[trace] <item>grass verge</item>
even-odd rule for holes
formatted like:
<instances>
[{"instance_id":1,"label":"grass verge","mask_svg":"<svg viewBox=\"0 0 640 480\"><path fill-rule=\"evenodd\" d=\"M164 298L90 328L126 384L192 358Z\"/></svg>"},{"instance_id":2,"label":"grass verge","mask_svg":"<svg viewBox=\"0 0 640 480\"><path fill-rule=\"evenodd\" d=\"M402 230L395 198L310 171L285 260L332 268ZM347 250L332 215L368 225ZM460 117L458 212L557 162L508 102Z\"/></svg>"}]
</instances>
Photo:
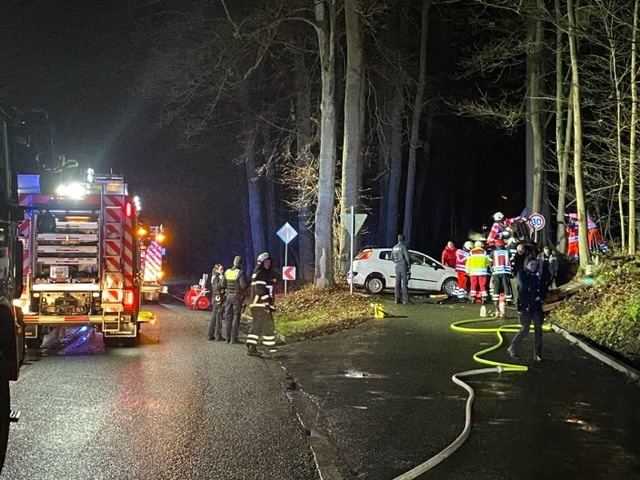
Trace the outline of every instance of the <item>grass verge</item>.
<instances>
[{"instance_id":1,"label":"grass verge","mask_svg":"<svg viewBox=\"0 0 640 480\"><path fill-rule=\"evenodd\" d=\"M351 328L357 324L372 318L371 297L366 297L356 291L352 296L347 288L339 286L332 289L316 289L311 285L307 285L298 290L279 297L275 316L276 330L285 337L287 341L295 341L331 333Z\"/></svg>"}]
</instances>

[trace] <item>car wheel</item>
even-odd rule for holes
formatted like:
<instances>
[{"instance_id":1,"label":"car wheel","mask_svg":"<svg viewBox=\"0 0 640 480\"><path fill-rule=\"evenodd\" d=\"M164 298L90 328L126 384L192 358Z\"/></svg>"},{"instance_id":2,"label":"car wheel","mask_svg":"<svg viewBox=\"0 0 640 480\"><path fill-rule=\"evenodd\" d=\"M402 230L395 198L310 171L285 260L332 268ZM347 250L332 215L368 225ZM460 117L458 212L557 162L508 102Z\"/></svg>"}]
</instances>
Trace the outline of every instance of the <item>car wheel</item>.
<instances>
[{"instance_id":1,"label":"car wheel","mask_svg":"<svg viewBox=\"0 0 640 480\"><path fill-rule=\"evenodd\" d=\"M450 279L445 280L442 286L442 291L446 294L450 296L453 296L455 291L457 288L457 280L453 278L448 278Z\"/></svg>"},{"instance_id":2,"label":"car wheel","mask_svg":"<svg viewBox=\"0 0 640 480\"><path fill-rule=\"evenodd\" d=\"M365 283L365 287L368 292L372 294L377 294L383 291L385 287L385 283L383 277L379 275L372 275L367 279Z\"/></svg>"}]
</instances>

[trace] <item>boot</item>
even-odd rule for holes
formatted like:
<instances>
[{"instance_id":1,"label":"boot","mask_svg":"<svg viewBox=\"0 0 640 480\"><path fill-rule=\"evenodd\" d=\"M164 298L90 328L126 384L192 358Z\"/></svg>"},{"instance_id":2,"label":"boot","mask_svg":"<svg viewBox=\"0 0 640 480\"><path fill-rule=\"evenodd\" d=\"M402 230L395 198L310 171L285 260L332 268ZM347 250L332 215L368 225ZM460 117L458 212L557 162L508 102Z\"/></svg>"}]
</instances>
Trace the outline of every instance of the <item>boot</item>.
<instances>
[{"instance_id":1,"label":"boot","mask_svg":"<svg viewBox=\"0 0 640 480\"><path fill-rule=\"evenodd\" d=\"M247 355L252 356L260 356L260 354L257 349L257 346L254 344L247 344Z\"/></svg>"}]
</instances>

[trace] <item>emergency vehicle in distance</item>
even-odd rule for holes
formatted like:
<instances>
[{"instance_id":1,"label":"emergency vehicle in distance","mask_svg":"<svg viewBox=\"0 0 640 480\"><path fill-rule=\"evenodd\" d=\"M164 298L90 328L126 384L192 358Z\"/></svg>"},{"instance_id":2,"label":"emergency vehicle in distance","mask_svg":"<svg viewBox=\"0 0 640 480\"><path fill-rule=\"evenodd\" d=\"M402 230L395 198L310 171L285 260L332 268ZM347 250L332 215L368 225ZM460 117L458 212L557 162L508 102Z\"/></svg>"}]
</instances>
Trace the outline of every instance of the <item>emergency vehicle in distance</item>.
<instances>
[{"instance_id":1,"label":"emergency vehicle in distance","mask_svg":"<svg viewBox=\"0 0 640 480\"><path fill-rule=\"evenodd\" d=\"M137 345L140 323L156 321L150 313L140 314L141 287L139 242L136 237L139 205L128 195L128 186L120 174L94 175L90 168L85 182L59 186L55 194L41 192L39 175L18 175L18 188L19 204L24 210L24 218L17 228L23 243L23 267L24 287L20 302L24 315L27 346L36 348L41 345L45 334L57 327L76 327L88 325L102 332L106 344L111 338L127 346Z\"/></svg>"},{"instance_id":2,"label":"emergency vehicle in distance","mask_svg":"<svg viewBox=\"0 0 640 480\"><path fill-rule=\"evenodd\" d=\"M162 269L163 265L163 258L165 251L163 244L166 237L163 225L147 227L141 224L138 228L138 234L140 245L140 263L143 282L141 288L142 299L151 302L158 302L160 293L167 293L167 287L160 284L164 274Z\"/></svg>"}]
</instances>

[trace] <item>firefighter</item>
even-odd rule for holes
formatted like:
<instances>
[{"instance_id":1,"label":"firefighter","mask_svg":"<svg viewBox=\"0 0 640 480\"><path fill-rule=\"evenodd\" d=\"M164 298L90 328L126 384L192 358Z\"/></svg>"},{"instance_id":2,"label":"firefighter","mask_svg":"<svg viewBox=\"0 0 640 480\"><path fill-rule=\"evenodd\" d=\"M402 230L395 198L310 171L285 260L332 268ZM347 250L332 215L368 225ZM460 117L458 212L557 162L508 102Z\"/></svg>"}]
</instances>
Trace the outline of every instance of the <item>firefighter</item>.
<instances>
[{"instance_id":1,"label":"firefighter","mask_svg":"<svg viewBox=\"0 0 640 480\"><path fill-rule=\"evenodd\" d=\"M513 299L510 280L512 273L509 251L505 248L504 243L501 239L497 239L495 243L497 248L491 254L491 267L493 292L492 299L497 306L499 296L502 292L505 296L506 302L512 302Z\"/></svg>"},{"instance_id":2,"label":"firefighter","mask_svg":"<svg viewBox=\"0 0 640 480\"><path fill-rule=\"evenodd\" d=\"M247 337L246 343L247 349L247 355L254 356L260 356L257 347L259 343L272 350L275 345L275 329L273 317L273 311L275 311L273 274L271 272L271 258L268 252L264 252L259 255L256 260L256 265L253 272L251 280L250 306L251 314L253 319L251 329Z\"/></svg>"},{"instance_id":3,"label":"firefighter","mask_svg":"<svg viewBox=\"0 0 640 480\"><path fill-rule=\"evenodd\" d=\"M225 292L223 285L224 281L223 268L221 264L215 264L212 273L211 279L213 307L211 320L208 333L208 339L213 340L224 341L225 339L222 335L222 314L224 310Z\"/></svg>"},{"instance_id":4,"label":"firefighter","mask_svg":"<svg viewBox=\"0 0 640 480\"><path fill-rule=\"evenodd\" d=\"M469 278L466 272L466 260L469 255L469 251L473 248L474 244L470 241L466 241L461 248L456 250L456 261L455 268L458 282L457 283L456 294L457 298L461 300L466 298L468 293L468 284Z\"/></svg>"},{"instance_id":5,"label":"firefighter","mask_svg":"<svg viewBox=\"0 0 640 480\"><path fill-rule=\"evenodd\" d=\"M497 212L493 214L494 223L487 237L487 246L495 246L495 242L498 238L502 238L502 232L506 230L510 225L515 225L524 222L528 219L523 215L517 217L509 218L504 219L504 214L501 212Z\"/></svg>"},{"instance_id":6,"label":"firefighter","mask_svg":"<svg viewBox=\"0 0 640 480\"><path fill-rule=\"evenodd\" d=\"M247 288L247 282L244 272L241 268L242 260L241 256L236 256L233 261L233 267L224 272L223 288L226 290L225 307L226 342L235 344L240 343L238 340L238 331L244 298L245 292Z\"/></svg>"},{"instance_id":7,"label":"firefighter","mask_svg":"<svg viewBox=\"0 0 640 480\"><path fill-rule=\"evenodd\" d=\"M483 247L483 242L476 241L473 249L471 249L465 263L466 268L466 272L470 279L470 283L469 298L472 303L476 301L476 295L478 303L483 303L487 299L486 284L487 270L489 266L490 260Z\"/></svg>"}]
</instances>

